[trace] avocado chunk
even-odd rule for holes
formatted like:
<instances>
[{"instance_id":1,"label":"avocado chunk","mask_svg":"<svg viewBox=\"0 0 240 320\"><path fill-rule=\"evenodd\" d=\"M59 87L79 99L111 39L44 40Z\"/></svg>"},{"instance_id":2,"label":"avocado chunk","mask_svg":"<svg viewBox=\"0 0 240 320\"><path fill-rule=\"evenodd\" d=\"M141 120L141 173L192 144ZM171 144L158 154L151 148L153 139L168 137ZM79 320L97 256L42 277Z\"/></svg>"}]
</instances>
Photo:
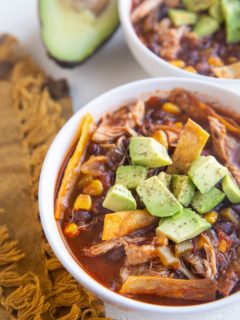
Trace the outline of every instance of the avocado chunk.
<instances>
[{"instance_id":1,"label":"avocado chunk","mask_svg":"<svg viewBox=\"0 0 240 320\"><path fill-rule=\"evenodd\" d=\"M116 176L116 184L120 184L124 186L129 189L136 189L137 186L146 179L148 170L146 167L140 166L133 166L129 165L127 166L121 166L117 169Z\"/></svg>"},{"instance_id":2,"label":"avocado chunk","mask_svg":"<svg viewBox=\"0 0 240 320\"><path fill-rule=\"evenodd\" d=\"M183 0L183 3L186 8L190 11L197 12L207 10L210 6L214 4L215 0Z\"/></svg>"},{"instance_id":3,"label":"avocado chunk","mask_svg":"<svg viewBox=\"0 0 240 320\"><path fill-rule=\"evenodd\" d=\"M168 188L170 187L171 179L172 179L172 175L169 174L163 171L159 173L158 176L158 177L164 185Z\"/></svg>"},{"instance_id":4,"label":"avocado chunk","mask_svg":"<svg viewBox=\"0 0 240 320\"><path fill-rule=\"evenodd\" d=\"M168 14L171 20L175 26L188 25L194 25L196 22L198 17L196 13L195 13L180 9L169 9Z\"/></svg>"},{"instance_id":5,"label":"avocado chunk","mask_svg":"<svg viewBox=\"0 0 240 320\"><path fill-rule=\"evenodd\" d=\"M225 176L222 181L222 188L224 192L229 200L231 202L235 204L240 203L240 190L239 188L231 176L229 174Z\"/></svg>"},{"instance_id":6,"label":"avocado chunk","mask_svg":"<svg viewBox=\"0 0 240 320\"><path fill-rule=\"evenodd\" d=\"M195 195L193 199L191 204L193 208L201 214L205 213L211 210L217 206L218 204L222 202L225 197L225 194L216 188L215 187L206 193L202 194L202 193L198 191Z\"/></svg>"},{"instance_id":7,"label":"avocado chunk","mask_svg":"<svg viewBox=\"0 0 240 320\"><path fill-rule=\"evenodd\" d=\"M216 0L214 4L210 7L208 13L209 11L209 15L215 19L220 23L222 23L224 20L223 13L222 9L221 0Z\"/></svg>"},{"instance_id":8,"label":"avocado chunk","mask_svg":"<svg viewBox=\"0 0 240 320\"><path fill-rule=\"evenodd\" d=\"M115 185L111 187L108 191L104 201L103 203L103 207L108 209L114 212L125 211L131 210L135 210L137 206L135 200L130 191L120 184L115 184Z\"/></svg>"},{"instance_id":9,"label":"avocado chunk","mask_svg":"<svg viewBox=\"0 0 240 320\"><path fill-rule=\"evenodd\" d=\"M234 43L238 43L240 40L240 22L239 24L240 18L240 1L238 0L221 0L222 6L222 10L226 25L227 41L228 44Z\"/></svg>"},{"instance_id":10,"label":"avocado chunk","mask_svg":"<svg viewBox=\"0 0 240 320\"><path fill-rule=\"evenodd\" d=\"M165 217L174 215L177 212L182 209L181 205L174 196L164 184L157 176L153 176L142 183L136 189L138 194L145 205L147 209L152 215L160 217Z\"/></svg>"},{"instance_id":11,"label":"avocado chunk","mask_svg":"<svg viewBox=\"0 0 240 320\"><path fill-rule=\"evenodd\" d=\"M155 139L148 137L132 137L130 140L129 148L131 160L132 160L133 164L138 165L146 166L150 168L155 168L159 167L166 166L172 163L172 161L168 154L166 149L162 144L158 143Z\"/></svg>"},{"instance_id":12,"label":"avocado chunk","mask_svg":"<svg viewBox=\"0 0 240 320\"><path fill-rule=\"evenodd\" d=\"M211 35L220 29L220 27L219 22L215 19L207 15L201 15L198 20L194 28L194 32L199 36L202 37L206 37Z\"/></svg>"},{"instance_id":13,"label":"avocado chunk","mask_svg":"<svg viewBox=\"0 0 240 320\"><path fill-rule=\"evenodd\" d=\"M170 239L176 243L179 243L193 238L197 236L203 232L211 227L211 224L207 222L204 218L201 217L191 209L185 208L172 217L166 218L161 219L160 223L156 231L157 233L160 232L166 235Z\"/></svg>"},{"instance_id":14,"label":"avocado chunk","mask_svg":"<svg viewBox=\"0 0 240 320\"><path fill-rule=\"evenodd\" d=\"M196 159L193 162L188 173L189 176L192 180L195 185L199 190L201 193L205 193L209 191L211 189L227 174L228 170L223 166L212 156L201 156Z\"/></svg>"},{"instance_id":15,"label":"avocado chunk","mask_svg":"<svg viewBox=\"0 0 240 320\"><path fill-rule=\"evenodd\" d=\"M71 67L81 63L95 52L113 33L119 24L118 11L118 0L112 0L79 1L73 0L39 0L39 12L41 23L41 33L43 42L48 53L55 61L61 65Z\"/></svg>"},{"instance_id":16,"label":"avocado chunk","mask_svg":"<svg viewBox=\"0 0 240 320\"><path fill-rule=\"evenodd\" d=\"M189 177L184 175L173 175L171 184L173 193L178 201L184 206L187 207L191 202L194 196L195 192L195 186Z\"/></svg>"}]
</instances>

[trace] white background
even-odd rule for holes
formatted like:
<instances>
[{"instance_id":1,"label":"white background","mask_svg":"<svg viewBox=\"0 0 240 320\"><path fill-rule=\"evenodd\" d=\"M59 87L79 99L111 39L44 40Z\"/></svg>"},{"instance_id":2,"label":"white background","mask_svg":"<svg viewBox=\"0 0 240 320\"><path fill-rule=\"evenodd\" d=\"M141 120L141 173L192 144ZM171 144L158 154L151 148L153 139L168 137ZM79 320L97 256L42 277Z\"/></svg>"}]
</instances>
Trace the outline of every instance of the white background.
<instances>
[{"instance_id":1,"label":"white background","mask_svg":"<svg viewBox=\"0 0 240 320\"><path fill-rule=\"evenodd\" d=\"M146 78L148 76L135 61L127 47L123 37L121 28L120 27L111 40L95 55L84 64L73 69L63 69L50 60L47 56L41 41L39 27L39 21L37 9L37 0L0 0L0 33L11 33L18 37L25 45L28 51L47 73L56 78L63 77L67 79L70 85L73 99L75 111L82 107L87 102L104 92L116 86L135 80ZM204 320L240 320L240 306L236 306L231 309L213 318L203 319Z\"/></svg>"}]
</instances>

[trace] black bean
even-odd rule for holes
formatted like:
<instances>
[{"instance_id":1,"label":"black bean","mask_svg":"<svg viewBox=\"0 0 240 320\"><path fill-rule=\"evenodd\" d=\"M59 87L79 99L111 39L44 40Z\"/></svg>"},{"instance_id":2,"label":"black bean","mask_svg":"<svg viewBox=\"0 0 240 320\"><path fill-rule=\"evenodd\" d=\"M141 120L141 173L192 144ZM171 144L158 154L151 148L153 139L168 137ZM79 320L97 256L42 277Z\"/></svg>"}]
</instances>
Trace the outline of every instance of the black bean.
<instances>
[{"instance_id":1,"label":"black bean","mask_svg":"<svg viewBox=\"0 0 240 320\"><path fill-rule=\"evenodd\" d=\"M92 218L92 214L90 212L86 211L75 211L73 215L73 219L76 223L80 225L83 224L88 223Z\"/></svg>"}]
</instances>

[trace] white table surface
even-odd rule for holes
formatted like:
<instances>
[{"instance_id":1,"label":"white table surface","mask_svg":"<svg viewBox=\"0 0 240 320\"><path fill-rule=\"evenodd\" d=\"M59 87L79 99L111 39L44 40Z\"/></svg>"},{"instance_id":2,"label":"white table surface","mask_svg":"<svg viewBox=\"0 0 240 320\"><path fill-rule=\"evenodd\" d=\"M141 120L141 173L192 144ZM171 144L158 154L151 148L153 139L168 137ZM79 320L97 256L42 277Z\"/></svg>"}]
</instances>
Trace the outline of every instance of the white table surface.
<instances>
[{"instance_id":1,"label":"white table surface","mask_svg":"<svg viewBox=\"0 0 240 320\"><path fill-rule=\"evenodd\" d=\"M96 97L100 94L112 88L125 83L149 77L141 68L134 59L129 50L124 40L121 27L106 45L95 55L85 63L73 69L64 69L58 66L51 60L47 56L41 41L39 29L39 22L37 8L37 0L0 0L0 33L10 33L18 37L25 45L30 53L46 72L56 78L66 77L70 85L72 95L74 102L74 110L76 111L89 101ZM234 306L216 316L202 319L200 320L240 320L240 305Z\"/></svg>"}]
</instances>

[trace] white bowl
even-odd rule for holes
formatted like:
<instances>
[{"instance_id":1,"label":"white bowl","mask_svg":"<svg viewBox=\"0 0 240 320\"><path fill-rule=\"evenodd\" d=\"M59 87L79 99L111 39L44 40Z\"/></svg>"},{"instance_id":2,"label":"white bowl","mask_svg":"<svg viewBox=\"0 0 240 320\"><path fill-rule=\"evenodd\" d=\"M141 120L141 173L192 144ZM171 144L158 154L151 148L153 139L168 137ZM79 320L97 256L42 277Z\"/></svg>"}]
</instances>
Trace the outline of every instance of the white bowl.
<instances>
[{"instance_id":1,"label":"white bowl","mask_svg":"<svg viewBox=\"0 0 240 320\"><path fill-rule=\"evenodd\" d=\"M121 22L124 32L126 40L131 51L134 56L138 62L149 75L155 77L169 77L167 76L183 77L195 79L199 79L215 83L221 85L226 86L230 89L240 93L240 80L234 79L222 79L195 74L184 70L174 66L166 61L155 54L143 44L136 34L130 19L130 15L132 0L119 0L119 13Z\"/></svg>"},{"instance_id":2,"label":"white bowl","mask_svg":"<svg viewBox=\"0 0 240 320\"><path fill-rule=\"evenodd\" d=\"M236 293L226 298L206 304L192 306L174 307L154 305L133 300L120 295L106 288L96 281L83 270L66 247L65 242L59 231L57 223L54 218L54 195L56 183L60 169L68 151L69 151L82 118L89 111L97 121L101 114L107 111L116 109L121 103L154 91L158 89L165 90L171 90L177 87L181 87L193 92L198 92L212 101L218 101L229 110L237 111L240 104L240 96L221 87L193 79L165 78L156 78L139 81L127 84L112 90L95 99L73 115L60 131L54 140L48 152L44 162L41 174L39 189L39 200L40 214L43 228L47 238L53 250L60 261L75 279L104 300L108 316L118 320L135 319L142 320L157 319L172 320L177 318L179 320L196 319L201 316L206 314L213 313L221 308L227 308L231 305L239 301L240 293Z\"/></svg>"}]
</instances>

